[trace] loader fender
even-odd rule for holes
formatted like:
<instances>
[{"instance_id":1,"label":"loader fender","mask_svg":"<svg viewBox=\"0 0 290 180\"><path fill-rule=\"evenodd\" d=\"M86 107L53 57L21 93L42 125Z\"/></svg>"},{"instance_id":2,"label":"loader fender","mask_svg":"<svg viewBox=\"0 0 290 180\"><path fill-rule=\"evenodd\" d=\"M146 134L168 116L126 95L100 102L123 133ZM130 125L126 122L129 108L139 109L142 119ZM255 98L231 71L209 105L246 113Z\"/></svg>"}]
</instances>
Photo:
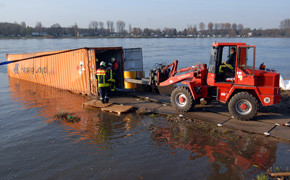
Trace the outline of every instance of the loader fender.
<instances>
[{"instance_id":1,"label":"loader fender","mask_svg":"<svg viewBox=\"0 0 290 180\"><path fill-rule=\"evenodd\" d=\"M190 81L183 81L180 83L185 84L188 86L188 87L190 91L193 98L193 99L197 99L197 98L201 96L199 95L198 94L195 90L195 87L199 87L194 85L196 84L195 83Z\"/></svg>"},{"instance_id":2,"label":"loader fender","mask_svg":"<svg viewBox=\"0 0 290 180\"><path fill-rule=\"evenodd\" d=\"M255 97L258 101L260 104L262 101L262 100L260 96L258 95L260 94L257 88L255 87L247 86L249 87L241 86L233 86L229 92L226 98L226 102L229 102L232 97L236 94L240 92L246 92L250 94Z\"/></svg>"}]
</instances>

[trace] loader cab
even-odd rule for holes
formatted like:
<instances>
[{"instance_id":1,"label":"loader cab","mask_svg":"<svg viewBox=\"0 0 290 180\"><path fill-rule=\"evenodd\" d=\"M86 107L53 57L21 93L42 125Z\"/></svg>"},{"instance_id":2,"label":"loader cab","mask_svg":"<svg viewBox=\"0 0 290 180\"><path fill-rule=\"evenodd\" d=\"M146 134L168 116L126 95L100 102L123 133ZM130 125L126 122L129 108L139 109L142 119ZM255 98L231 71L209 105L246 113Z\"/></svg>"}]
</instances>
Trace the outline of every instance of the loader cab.
<instances>
[{"instance_id":1,"label":"loader cab","mask_svg":"<svg viewBox=\"0 0 290 180\"><path fill-rule=\"evenodd\" d=\"M255 46L248 46L244 43L213 43L210 59L208 77L207 81L208 85L214 86L218 83L235 84L243 84L243 77L247 77L254 76L255 58ZM233 46L236 50L236 56L234 69L227 68L223 73L219 72L222 62L227 60L230 55L230 50ZM246 82L247 84L250 82Z\"/></svg>"}]
</instances>

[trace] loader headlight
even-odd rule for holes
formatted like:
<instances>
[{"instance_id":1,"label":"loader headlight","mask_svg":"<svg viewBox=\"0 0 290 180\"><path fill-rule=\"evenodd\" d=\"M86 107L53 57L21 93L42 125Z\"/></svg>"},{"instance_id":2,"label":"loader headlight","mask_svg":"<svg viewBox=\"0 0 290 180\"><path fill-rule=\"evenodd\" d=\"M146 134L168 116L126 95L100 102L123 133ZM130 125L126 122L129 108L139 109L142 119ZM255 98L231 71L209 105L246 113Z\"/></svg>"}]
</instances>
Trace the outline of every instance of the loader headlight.
<instances>
[{"instance_id":1,"label":"loader headlight","mask_svg":"<svg viewBox=\"0 0 290 180\"><path fill-rule=\"evenodd\" d=\"M265 97L264 100L265 103L270 103L270 101L271 101L269 97Z\"/></svg>"}]
</instances>

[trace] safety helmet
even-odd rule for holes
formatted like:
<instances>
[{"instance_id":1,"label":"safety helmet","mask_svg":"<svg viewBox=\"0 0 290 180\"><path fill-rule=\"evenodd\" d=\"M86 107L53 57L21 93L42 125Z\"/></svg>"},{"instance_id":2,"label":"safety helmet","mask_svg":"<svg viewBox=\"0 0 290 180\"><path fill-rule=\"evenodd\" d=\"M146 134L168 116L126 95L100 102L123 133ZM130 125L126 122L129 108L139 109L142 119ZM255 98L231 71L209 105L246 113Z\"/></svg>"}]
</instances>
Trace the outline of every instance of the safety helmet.
<instances>
[{"instance_id":1,"label":"safety helmet","mask_svg":"<svg viewBox=\"0 0 290 180\"><path fill-rule=\"evenodd\" d=\"M103 60L100 64L100 66L106 66L106 64Z\"/></svg>"},{"instance_id":2,"label":"safety helmet","mask_svg":"<svg viewBox=\"0 0 290 180\"><path fill-rule=\"evenodd\" d=\"M113 56L113 58L111 58L111 62L114 62L116 60Z\"/></svg>"},{"instance_id":3,"label":"safety helmet","mask_svg":"<svg viewBox=\"0 0 290 180\"><path fill-rule=\"evenodd\" d=\"M108 66L112 66L112 64L110 63L108 63Z\"/></svg>"}]
</instances>

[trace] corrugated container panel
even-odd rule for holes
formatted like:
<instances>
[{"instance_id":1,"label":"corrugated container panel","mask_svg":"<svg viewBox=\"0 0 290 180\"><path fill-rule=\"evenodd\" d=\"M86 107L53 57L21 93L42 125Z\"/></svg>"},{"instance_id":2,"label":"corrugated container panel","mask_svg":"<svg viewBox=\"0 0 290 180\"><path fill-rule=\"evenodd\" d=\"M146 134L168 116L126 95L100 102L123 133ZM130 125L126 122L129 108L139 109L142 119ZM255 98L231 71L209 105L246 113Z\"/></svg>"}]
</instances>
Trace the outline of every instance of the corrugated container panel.
<instances>
[{"instance_id":1,"label":"corrugated container panel","mask_svg":"<svg viewBox=\"0 0 290 180\"><path fill-rule=\"evenodd\" d=\"M90 90L89 77L88 50L84 48L83 49L58 51L45 52L25 54L7 54L7 60L9 61L37 56L48 55L46 56L35 58L14 63L8 65L8 75L12 77L36 83L50 86L58 88L77 92L86 94L90 94Z\"/></svg>"}]
</instances>

